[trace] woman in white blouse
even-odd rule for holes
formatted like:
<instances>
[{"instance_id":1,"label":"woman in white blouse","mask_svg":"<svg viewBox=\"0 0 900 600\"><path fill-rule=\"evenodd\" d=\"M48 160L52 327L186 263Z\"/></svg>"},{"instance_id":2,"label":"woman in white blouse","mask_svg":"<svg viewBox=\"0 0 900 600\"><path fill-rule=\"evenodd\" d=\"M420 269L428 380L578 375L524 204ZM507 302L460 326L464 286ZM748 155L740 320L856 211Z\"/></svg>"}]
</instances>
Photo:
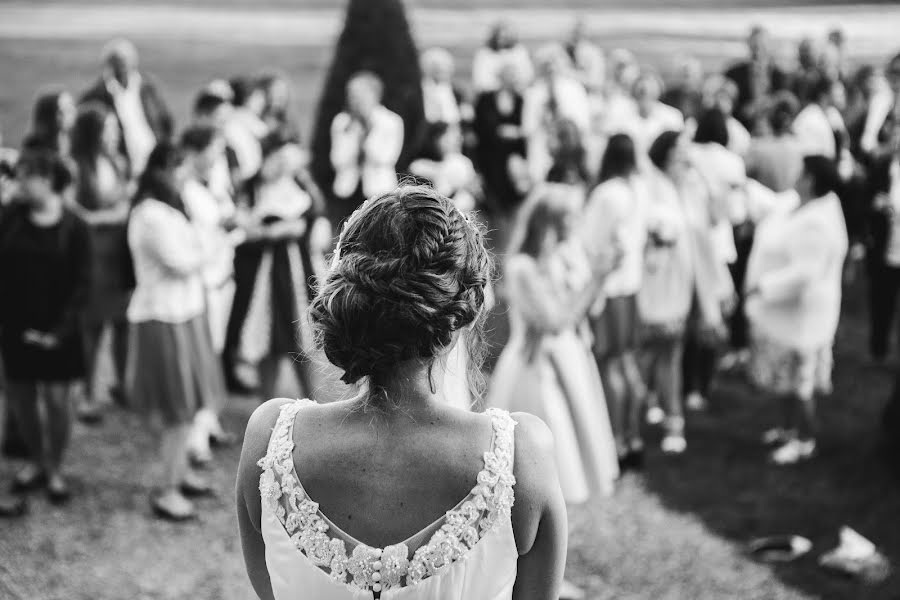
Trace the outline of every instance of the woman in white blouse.
<instances>
[{"instance_id":1,"label":"woman in white blouse","mask_svg":"<svg viewBox=\"0 0 900 600\"><path fill-rule=\"evenodd\" d=\"M767 441L782 443L770 458L777 464L791 464L811 458L816 450L816 424L815 393L828 393L831 387L832 347L840 315L843 264L848 248L848 237L840 202L834 192L838 184L838 175L830 158L821 155L804 157L804 172L796 186L797 206L794 210L776 214L763 221L757 229L747 272L747 314L751 325L753 354L751 373L760 387L780 399L784 408L784 420L779 427L767 433Z\"/></svg>"},{"instance_id":2,"label":"woman in white blouse","mask_svg":"<svg viewBox=\"0 0 900 600\"><path fill-rule=\"evenodd\" d=\"M210 494L210 488L188 465L187 443L192 420L196 411L212 397L225 395L221 371L209 338L203 270L219 247L209 243L188 218L181 197L184 176L180 151L169 142L158 144L150 156L147 168L140 180L128 228L128 242L133 258L137 285L126 313L131 327L129 360L126 375L129 397L160 429L160 474L156 480L160 489L150 497L154 512L163 518L184 520L195 516L194 506L186 496Z\"/></svg>"}]
</instances>

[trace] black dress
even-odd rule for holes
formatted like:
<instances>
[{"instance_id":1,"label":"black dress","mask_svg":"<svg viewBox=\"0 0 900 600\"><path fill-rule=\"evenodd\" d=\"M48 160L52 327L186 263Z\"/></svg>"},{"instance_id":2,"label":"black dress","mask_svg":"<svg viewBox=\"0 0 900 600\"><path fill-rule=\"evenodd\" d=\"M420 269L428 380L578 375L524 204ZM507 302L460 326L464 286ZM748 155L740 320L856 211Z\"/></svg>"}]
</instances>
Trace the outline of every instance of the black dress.
<instances>
[{"instance_id":1,"label":"black dress","mask_svg":"<svg viewBox=\"0 0 900 600\"><path fill-rule=\"evenodd\" d=\"M246 242L235 249L235 275L236 291L226 331L226 369L232 369L237 356L243 330L253 300L258 272L266 251L272 251L271 292L271 315L270 354L275 355L292 354L311 346L311 340L301 339L300 319L305 318L305 306L314 295L315 275L309 247L309 232L316 217L321 215L314 207L304 215L307 225L307 233L296 239L273 241L262 240ZM248 182L247 199L249 207L255 206L260 181L256 178ZM289 254L296 250L300 259L299 264L293 264ZM298 298L298 292L306 297Z\"/></svg>"},{"instance_id":2,"label":"black dress","mask_svg":"<svg viewBox=\"0 0 900 600\"><path fill-rule=\"evenodd\" d=\"M91 263L90 236L88 225L67 209L58 224L48 227L40 227L31 222L26 207L17 206L0 214L0 332L0 347L7 378L12 381L28 382L37 381L70 381L84 376L85 370L80 318L90 291ZM61 345L51 350L24 343L24 332L30 329L50 333L58 337Z\"/></svg>"},{"instance_id":3,"label":"black dress","mask_svg":"<svg viewBox=\"0 0 900 600\"><path fill-rule=\"evenodd\" d=\"M508 212L517 207L524 197L516 188L510 177L508 166L510 157L514 155L525 156L526 148L525 138L509 139L499 136L499 128L504 125L522 126L523 100L520 94L513 95L512 110L508 112L502 112L498 106L498 92L489 92L480 95L476 101L474 127L477 138L477 165L484 178L489 198L497 209L503 212Z\"/></svg>"}]
</instances>

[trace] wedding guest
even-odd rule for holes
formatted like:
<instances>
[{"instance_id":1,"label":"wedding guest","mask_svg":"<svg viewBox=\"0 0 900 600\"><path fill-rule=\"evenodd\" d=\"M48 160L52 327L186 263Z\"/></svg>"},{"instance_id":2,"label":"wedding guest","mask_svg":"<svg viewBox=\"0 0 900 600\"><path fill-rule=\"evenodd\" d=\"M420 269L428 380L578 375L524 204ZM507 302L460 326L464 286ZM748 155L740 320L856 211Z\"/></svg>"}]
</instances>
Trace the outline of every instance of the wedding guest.
<instances>
[{"instance_id":1,"label":"wedding guest","mask_svg":"<svg viewBox=\"0 0 900 600\"><path fill-rule=\"evenodd\" d=\"M877 94L871 100L860 140L860 151L873 159L883 156L892 154L891 132L895 122L900 121L900 53L890 59L885 69L888 88Z\"/></svg>"},{"instance_id":2,"label":"wedding guest","mask_svg":"<svg viewBox=\"0 0 900 600\"><path fill-rule=\"evenodd\" d=\"M79 103L98 102L106 106L118 119L121 134L119 152L127 159L129 178L134 179L139 177L154 146L159 142L169 139L173 132L173 119L156 86L149 77L138 70L138 51L129 40L117 39L108 43L103 50L103 71L97 83L83 94Z\"/></svg>"},{"instance_id":3,"label":"wedding guest","mask_svg":"<svg viewBox=\"0 0 900 600\"><path fill-rule=\"evenodd\" d=\"M462 153L462 135L458 126L452 126L445 123L437 123L431 126L429 136L434 142L434 150L428 154L433 158L421 158L412 162L409 168L411 175L429 180L437 192L443 196L450 198L461 211L469 212L475 209L480 190L478 175L471 160Z\"/></svg>"},{"instance_id":4,"label":"wedding guest","mask_svg":"<svg viewBox=\"0 0 900 600\"><path fill-rule=\"evenodd\" d=\"M831 393L832 347L840 313L843 266L848 247L847 234L840 203L835 193L839 180L833 161L826 156L805 156L803 173L796 186L796 208L768 219L758 228L747 272L747 313L751 323L753 339L752 377L761 389L777 398L782 406L783 414L779 427L766 433L766 441L781 444L770 456L774 463L781 465L792 464L812 458L816 451L817 422L815 397L817 393Z\"/></svg>"},{"instance_id":5,"label":"wedding guest","mask_svg":"<svg viewBox=\"0 0 900 600\"><path fill-rule=\"evenodd\" d=\"M240 248L242 271L239 275L242 289L240 304L233 313L233 318L240 321L236 346L238 358L257 367L260 381L259 394L263 399L274 396L279 367L288 358L304 395L313 393L313 366L314 338L306 316L317 279L324 275L324 254L330 251L331 229L324 215L324 201L318 189L308 185L310 180L302 179L308 158L297 137L285 131L272 133L263 140L263 167L250 183L248 197L248 214L244 218L248 228L248 241Z\"/></svg>"},{"instance_id":6,"label":"wedding guest","mask_svg":"<svg viewBox=\"0 0 900 600\"><path fill-rule=\"evenodd\" d=\"M686 121L696 121L703 107L702 97L703 71L700 61L695 57L684 55L678 55L675 60L675 80L670 83L660 97L661 102L680 111Z\"/></svg>"},{"instance_id":7,"label":"wedding guest","mask_svg":"<svg viewBox=\"0 0 900 600\"><path fill-rule=\"evenodd\" d=\"M344 598L398 594L429 600L460 598L557 598L565 563L566 517L552 456L551 434L540 420L530 415L491 410L484 414L460 410L444 397L445 359L461 334L479 330L491 265L481 232L446 199L427 188L405 187L369 200L346 222L332 269L313 305L312 316L324 352L344 373L344 381L366 383L359 395L350 400L319 405L311 401L272 400L256 411L249 422L238 475L237 512L248 575L259 597L291 597L299 590L313 598ZM292 438L305 440L291 452ZM471 500L446 511L461 498ZM448 543L456 549L444 555Z\"/></svg>"},{"instance_id":8,"label":"wedding guest","mask_svg":"<svg viewBox=\"0 0 900 600\"><path fill-rule=\"evenodd\" d=\"M37 98L33 110L30 130L23 141L22 147L26 150L43 150L57 153L65 157L69 156L71 145L71 132L76 116L76 106L72 95L66 91L54 91L43 94Z\"/></svg>"},{"instance_id":9,"label":"wedding guest","mask_svg":"<svg viewBox=\"0 0 900 600\"><path fill-rule=\"evenodd\" d=\"M844 152L849 153L849 148L844 138L846 131L840 111L844 105L845 99L843 84L839 81L820 79L810 90L810 102L799 112L792 125L793 132L798 142L805 151L824 156L837 163Z\"/></svg>"},{"instance_id":10,"label":"wedding guest","mask_svg":"<svg viewBox=\"0 0 900 600\"><path fill-rule=\"evenodd\" d=\"M3 283L3 292L0 296L0 346L6 378L6 397L17 427L28 449L28 463L15 477L14 488L21 491L45 488L51 503L64 503L71 497L71 490L62 469L72 430L71 390L74 382L85 376L81 316L91 287L90 236L87 225L67 208L63 196L72 183L72 174L62 157L45 149L22 153L16 168L21 186L22 202L3 211L0 223L0 279Z\"/></svg>"},{"instance_id":11,"label":"wedding guest","mask_svg":"<svg viewBox=\"0 0 900 600\"><path fill-rule=\"evenodd\" d=\"M263 93L265 101L260 117L266 125L268 133L285 128L293 129L292 118L289 108L291 104L291 88L287 76L278 72L266 72L258 78L257 85Z\"/></svg>"},{"instance_id":12,"label":"wedding guest","mask_svg":"<svg viewBox=\"0 0 900 600\"><path fill-rule=\"evenodd\" d=\"M606 76L606 60L602 50L595 44L588 39L586 20L583 16L579 16L576 20L571 33L564 46L566 52L569 57L575 77L581 82L589 94L602 94Z\"/></svg>"},{"instance_id":13,"label":"wedding guest","mask_svg":"<svg viewBox=\"0 0 900 600\"><path fill-rule=\"evenodd\" d=\"M234 268L234 242L240 240L241 230L234 230L235 207L229 198L221 198L210 185L211 175L223 152L225 142L218 129L198 125L189 128L182 133L180 143L184 161L184 177L181 194L185 212L201 241L201 245L209 251L208 258L199 270L204 289L206 325L203 332L217 358L223 352L227 325L235 293ZM227 397L208 394L201 399L203 403L195 415L193 429L189 444L189 453L193 461L203 464L212 460L210 443L227 443L232 439L224 430L219 419Z\"/></svg>"},{"instance_id":14,"label":"wedding guest","mask_svg":"<svg viewBox=\"0 0 900 600\"><path fill-rule=\"evenodd\" d=\"M565 244L571 233L574 214L571 187L543 183L533 192L521 214L504 270L506 300L510 307L510 337L494 370L487 402L490 407L527 412L538 416L548 424L556 441L554 456L565 501L571 505L583 504L595 496L611 494L619 472L615 443L599 374L588 344L579 334L578 329L601 294L607 275L616 268L618 259L615 245L595 249L599 254L587 257L580 243ZM568 582L563 590L566 598L584 596ZM582 266L587 277L583 279L572 266Z\"/></svg>"},{"instance_id":15,"label":"wedding guest","mask_svg":"<svg viewBox=\"0 0 900 600\"><path fill-rule=\"evenodd\" d=\"M543 182L554 160L549 147L558 134L557 130L562 122L568 120L578 129L582 138L590 131L590 105L585 87L572 76L565 50L559 44L551 44L541 48L536 55L537 77L524 94L522 125L527 141L527 159L532 182Z\"/></svg>"},{"instance_id":16,"label":"wedding guest","mask_svg":"<svg viewBox=\"0 0 900 600\"><path fill-rule=\"evenodd\" d=\"M445 49L436 47L425 50L422 54L420 60L423 77L422 85L425 119L430 124L439 123L445 123L452 126L459 126L464 117L460 94L453 85L453 77L455 68L453 56Z\"/></svg>"},{"instance_id":17,"label":"wedding guest","mask_svg":"<svg viewBox=\"0 0 900 600\"><path fill-rule=\"evenodd\" d=\"M233 109L231 105L227 90L215 90L207 87L194 100L192 126L211 130L217 134L217 140L213 147L217 153L209 156L210 164L204 166L203 183L217 199L223 209L231 205L229 216L233 213L233 209L236 192L241 184L241 170L236 152L229 142L226 133Z\"/></svg>"},{"instance_id":18,"label":"wedding guest","mask_svg":"<svg viewBox=\"0 0 900 600\"><path fill-rule=\"evenodd\" d=\"M383 83L374 73L363 71L355 74L347 84L347 105L345 110L337 115L331 125L331 146L330 159L335 171L333 192L336 197L329 211L332 222L338 224L355 210L364 199L390 191L397 185L396 164L403 146L404 128L402 119L382 105Z\"/></svg>"},{"instance_id":19,"label":"wedding guest","mask_svg":"<svg viewBox=\"0 0 900 600\"><path fill-rule=\"evenodd\" d=\"M588 170L585 147L582 138L581 131L575 123L568 119L562 119L556 126L553 137L548 144L552 162L545 178L547 182L569 185L575 187L581 195L586 194L586 187L592 178Z\"/></svg>"},{"instance_id":20,"label":"wedding guest","mask_svg":"<svg viewBox=\"0 0 900 600\"><path fill-rule=\"evenodd\" d=\"M126 163L118 152L120 131L116 117L101 104L91 103L80 107L72 133L72 158L77 168L75 199L81 217L89 225L92 253L91 262L92 284L84 316L84 337L87 375L86 379L84 404L79 411L81 421L94 422L101 418L100 408L102 391L98 388L98 370L102 335L108 327L111 331L111 349L115 379L109 393L118 403L124 403L123 387L128 344L128 324L126 312L134 282L134 273L127 241L127 223L130 206Z\"/></svg>"},{"instance_id":21,"label":"wedding guest","mask_svg":"<svg viewBox=\"0 0 900 600\"><path fill-rule=\"evenodd\" d=\"M877 364L883 364L889 354L894 327L898 294L900 287L900 147L900 121L894 121L891 132L891 142L892 152L877 159L870 168L869 195L872 199L867 212L868 229L866 255L869 282L870 352L872 360Z\"/></svg>"},{"instance_id":22,"label":"wedding guest","mask_svg":"<svg viewBox=\"0 0 900 600\"><path fill-rule=\"evenodd\" d=\"M187 217L181 191L186 174L178 147L163 141L152 152L138 186L128 227L128 243L133 257L137 284L126 313L132 326L126 379L130 401L143 412L158 435L159 454L154 481L157 487L150 500L154 513L163 518L179 521L196 517L196 509L187 496L211 494L213 488L189 467L188 444L192 421L197 410L213 399L225 398L220 368L209 338L203 272L216 248L203 245L205 239Z\"/></svg>"},{"instance_id":23,"label":"wedding guest","mask_svg":"<svg viewBox=\"0 0 900 600\"><path fill-rule=\"evenodd\" d=\"M684 117L680 111L660 101L660 96L662 92L662 80L654 73L643 73L635 82L633 90L637 110L633 120L623 125L624 131L632 137L640 155L644 155L649 149L654 140L665 131L681 131L684 127Z\"/></svg>"},{"instance_id":24,"label":"wedding guest","mask_svg":"<svg viewBox=\"0 0 900 600\"><path fill-rule=\"evenodd\" d=\"M500 84L496 91L482 93L476 100L474 129L478 140L476 161L479 172L483 175L489 204L494 213L509 214L522 202L524 190L517 184L511 164L524 162L526 151L525 133L522 127L523 99L521 92L521 78L517 65L510 63L502 67L499 74Z\"/></svg>"},{"instance_id":25,"label":"wedding guest","mask_svg":"<svg viewBox=\"0 0 900 600\"><path fill-rule=\"evenodd\" d=\"M819 67L820 57L822 50L813 39L806 37L799 42L797 49L797 69L792 75L792 81L791 90L802 106L815 101L813 97L813 91L824 76Z\"/></svg>"},{"instance_id":26,"label":"wedding guest","mask_svg":"<svg viewBox=\"0 0 900 600\"><path fill-rule=\"evenodd\" d=\"M496 91L501 86L500 75L506 64L514 64L518 70L523 84L529 85L534 75L534 69L529 52L525 46L519 42L515 31L508 22L500 21L493 26L490 36L485 45L476 51L472 68L472 83L474 92L478 94Z\"/></svg>"},{"instance_id":27,"label":"wedding guest","mask_svg":"<svg viewBox=\"0 0 900 600\"><path fill-rule=\"evenodd\" d=\"M682 365L686 327L694 309L700 327L713 332L721 326L721 285L714 254L703 231L698 232L692 214L698 208L685 183L690 173L690 157L687 142L678 132L668 131L660 135L651 145L649 159L655 169L647 175L651 201L648 207L648 244L645 256L643 283L637 297L639 312L645 331L645 342L650 364L650 385L661 399L666 414L665 429L662 448L665 453L679 454L686 450L685 425L682 397Z\"/></svg>"},{"instance_id":28,"label":"wedding guest","mask_svg":"<svg viewBox=\"0 0 900 600\"><path fill-rule=\"evenodd\" d=\"M754 138L745 159L748 176L758 181L770 189L779 193L792 189L797 179L802 158L802 150L799 142L793 134L793 124L799 110L799 102L790 92L783 91L775 95L767 112L769 134Z\"/></svg>"},{"instance_id":29,"label":"wedding guest","mask_svg":"<svg viewBox=\"0 0 900 600\"><path fill-rule=\"evenodd\" d=\"M599 365L609 405L619 462L622 468L635 468L641 466L643 455L643 443L641 435L641 413L647 391L637 359L639 322L636 297L642 283L644 250L647 240L647 190L638 172L637 158L633 141L626 134L616 134L609 139L600 168L599 185L591 192L579 229L579 236L590 252L599 252L607 245L618 243L622 250L621 265L607 276L603 289L606 301L600 314L591 318L594 337L594 354Z\"/></svg>"},{"instance_id":30,"label":"wedding guest","mask_svg":"<svg viewBox=\"0 0 900 600\"><path fill-rule=\"evenodd\" d=\"M776 65L773 57L771 37L769 31L760 26L754 26L751 30L747 41L749 53L748 59L733 66L726 71L725 75L737 85L738 92L734 115L751 134L758 134L766 99L770 94L787 88L789 82L785 73Z\"/></svg>"}]
</instances>

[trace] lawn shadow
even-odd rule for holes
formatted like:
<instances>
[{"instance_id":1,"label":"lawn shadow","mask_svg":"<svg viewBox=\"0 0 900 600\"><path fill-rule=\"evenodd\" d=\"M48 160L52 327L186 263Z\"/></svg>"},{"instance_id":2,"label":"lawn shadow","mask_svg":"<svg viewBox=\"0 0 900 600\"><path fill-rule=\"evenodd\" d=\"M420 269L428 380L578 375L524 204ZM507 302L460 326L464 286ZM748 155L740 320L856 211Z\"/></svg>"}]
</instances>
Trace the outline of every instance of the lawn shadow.
<instances>
[{"instance_id":1,"label":"lawn shadow","mask_svg":"<svg viewBox=\"0 0 900 600\"><path fill-rule=\"evenodd\" d=\"M871 540L887 555L895 567L900 565L900 484L879 454L880 417L892 384L892 373L867 366L864 314L861 308L861 291L850 290L835 350L834 394L820 403L821 431L819 456L808 464L792 467L776 467L767 463L766 449L760 443L761 432L773 425L778 410L772 401L738 378L720 378L712 395L710 412L688 416L688 451L681 457L664 456L658 449L659 432L650 432L645 484L670 509L695 515L715 534L741 545L758 536L792 533L805 536L815 544L809 555L791 564L772 568L777 577L790 586L819 598L900 598L900 575L896 574L881 586L867 586L822 570L817 565L818 557L836 545L839 527L846 524Z\"/></svg>"}]
</instances>

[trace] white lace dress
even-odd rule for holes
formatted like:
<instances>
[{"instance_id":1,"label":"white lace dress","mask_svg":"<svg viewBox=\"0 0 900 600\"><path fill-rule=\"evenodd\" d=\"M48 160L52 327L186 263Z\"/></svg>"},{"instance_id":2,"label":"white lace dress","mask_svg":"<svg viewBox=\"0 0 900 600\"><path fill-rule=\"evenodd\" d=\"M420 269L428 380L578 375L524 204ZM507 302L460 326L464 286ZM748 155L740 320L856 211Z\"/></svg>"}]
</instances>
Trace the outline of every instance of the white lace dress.
<instances>
[{"instance_id":1,"label":"white lace dress","mask_svg":"<svg viewBox=\"0 0 900 600\"><path fill-rule=\"evenodd\" d=\"M267 567L275 600L357 600L379 598L383 600L447 600L451 599L510 600L516 577L518 554L510 517L513 495L514 422L507 412L493 409L486 412L492 417L494 434L491 448L484 455L484 468L478 475L475 489L436 523L403 542L383 548L373 548L355 539L334 525L307 494L298 478L293 462L293 428L298 411L312 403L308 400L299 400L283 406L270 440L266 456L258 462L261 469L262 529Z\"/></svg>"}]
</instances>

